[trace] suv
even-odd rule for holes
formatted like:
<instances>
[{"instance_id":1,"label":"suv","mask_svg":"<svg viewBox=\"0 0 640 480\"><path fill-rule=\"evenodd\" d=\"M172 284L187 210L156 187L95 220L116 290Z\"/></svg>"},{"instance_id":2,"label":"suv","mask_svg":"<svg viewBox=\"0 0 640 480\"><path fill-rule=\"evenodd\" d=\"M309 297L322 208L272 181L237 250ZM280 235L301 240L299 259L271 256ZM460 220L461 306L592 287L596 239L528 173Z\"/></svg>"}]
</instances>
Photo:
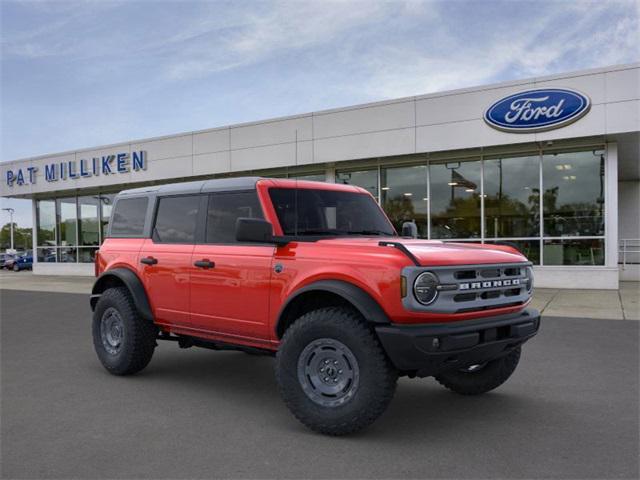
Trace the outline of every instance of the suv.
<instances>
[{"instance_id":1,"label":"suv","mask_svg":"<svg viewBox=\"0 0 640 480\"><path fill-rule=\"evenodd\" d=\"M93 312L93 342L99 359L109 372L120 376L138 372L148 364L159 341L175 341L181 348L198 347L275 355L275 372L279 390L287 406L302 423L323 434L342 435L364 428L381 415L393 397L398 376L433 377L445 387L463 395L477 395L497 388L511 376L520 360L521 345L539 331L539 313L529 307L533 285L531 263L514 248L400 238L372 195L360 187L315 182L257 178L236 178L157 186L123 191L116 198L107 236L96 257L96 279L90 301Z\"/></svg>"}]
</instances>

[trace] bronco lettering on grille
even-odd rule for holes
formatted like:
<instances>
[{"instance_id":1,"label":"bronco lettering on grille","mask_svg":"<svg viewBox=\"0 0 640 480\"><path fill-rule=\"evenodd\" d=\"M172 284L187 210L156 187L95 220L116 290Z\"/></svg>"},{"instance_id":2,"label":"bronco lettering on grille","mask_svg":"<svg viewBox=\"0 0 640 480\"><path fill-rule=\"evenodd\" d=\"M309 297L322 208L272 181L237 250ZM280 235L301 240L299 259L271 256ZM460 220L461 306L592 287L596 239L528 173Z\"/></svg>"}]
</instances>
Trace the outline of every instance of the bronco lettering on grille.
<instances>
[{"instance_id":1,"label":"bronco lettering on grille","mask_svg":"<svg viewBox=\"0 0 640 480\"><path fill-rule=\"evenodd\" d=\"M522 283L520 279L508 279L504 280L497 280L489 281L475 282L459 283L459 290L473 290L477 289L497 287L514 286L518 286Z\"/></svg>"}]
</instances>

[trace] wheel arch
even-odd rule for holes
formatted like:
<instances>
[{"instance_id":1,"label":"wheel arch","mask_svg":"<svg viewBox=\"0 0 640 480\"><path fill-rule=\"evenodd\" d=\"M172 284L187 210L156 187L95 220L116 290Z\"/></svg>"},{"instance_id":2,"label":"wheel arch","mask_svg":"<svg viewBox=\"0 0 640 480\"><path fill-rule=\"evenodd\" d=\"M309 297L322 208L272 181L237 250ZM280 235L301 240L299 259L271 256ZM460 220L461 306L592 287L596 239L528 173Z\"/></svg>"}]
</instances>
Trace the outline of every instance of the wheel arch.
<instances>
[{"instance_id":1,"label":"wheel arch","mask_svg":"<svg viewBox=\"0 0 640 480\"><path fill-rule=\"evenodd\" d=\"M98 300L104 291L109 288L118 287L123 287L127 288L133 299L137 311L144 319L153 321L153 316L147 295L142 282L138 276L131 270L127 268L116 268L107 271L100 275L93 286L90 301L90 306L93 311Z\"/></svg>"},{"instance_id":2,"label":"wheel arch","mask_svg":"<svg viewBox=\"0 0 640 480\"><path fill-rule=\"evenodd\" d=\"M341 280L321 280L312 283L298 290L288 298L279 313L275 329L276 338L281 339L288 327L300 316L306 312L327 306L349 306L359 312L367 322L379 324L387 324L391 322L380 305L366 291L355 285Z\"/></svg>"}]
</instances>

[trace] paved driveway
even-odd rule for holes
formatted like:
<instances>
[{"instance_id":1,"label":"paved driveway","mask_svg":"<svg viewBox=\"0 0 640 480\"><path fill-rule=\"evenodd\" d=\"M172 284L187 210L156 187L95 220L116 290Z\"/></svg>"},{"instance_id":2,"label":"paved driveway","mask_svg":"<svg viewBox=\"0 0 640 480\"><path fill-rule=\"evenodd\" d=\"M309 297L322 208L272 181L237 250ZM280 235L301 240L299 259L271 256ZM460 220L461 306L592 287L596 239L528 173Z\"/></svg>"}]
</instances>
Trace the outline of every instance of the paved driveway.
<instances>
[{"instance_id":1,"label":"paved driveway","mask_svg":"<svg viewBox=\"0 0 640 480\"><path fill-rule=\"evenodd\" d=\"M87 297L82 295L3 290L1 296L2 477L7 478L289 478L293 477L388 478L638 478L639 322L545 318L540 335L527 345L519 368L513 378L497 391L478 398L466 398L447 392L430 379L416 380L402 379L389 411L371 428L355 436L335 439L313 434L297 423L280 401L274 383L271 358L193 349L180 351L175 344L161 344L147 370L130 378L111 377L102 369L92 351Z\"/></svg>"}]
</instances>

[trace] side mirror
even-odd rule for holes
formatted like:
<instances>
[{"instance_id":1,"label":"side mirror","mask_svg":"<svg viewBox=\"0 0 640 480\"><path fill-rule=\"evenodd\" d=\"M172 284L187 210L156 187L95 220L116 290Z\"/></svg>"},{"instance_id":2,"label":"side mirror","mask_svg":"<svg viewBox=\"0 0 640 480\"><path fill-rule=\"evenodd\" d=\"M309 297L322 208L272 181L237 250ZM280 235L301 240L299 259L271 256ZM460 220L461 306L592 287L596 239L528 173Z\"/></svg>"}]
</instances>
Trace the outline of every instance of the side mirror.
<instances>
[{"instance_id":1,"label":"side mirror","mask_svg":"<svg viewBox=\"0 0 640 480\"><path fill-rule=\"evenodd\" d=\"M236 239L238 242L261 243L277 243L273 235L272 225L267 220L252 218L241 218L236 219Z\"/></svg>"},{"instance_id":2,"label":"side mirror","mask_svg":"<svg viewBox=\"0 0 640 480\"><path fill-rule=\"evenodd\" d=\"M418 237L418 233L417 226L414 222L404 222L402 226L401 236L404 237L416 238Z\"/></svg>"}]
</instances>

